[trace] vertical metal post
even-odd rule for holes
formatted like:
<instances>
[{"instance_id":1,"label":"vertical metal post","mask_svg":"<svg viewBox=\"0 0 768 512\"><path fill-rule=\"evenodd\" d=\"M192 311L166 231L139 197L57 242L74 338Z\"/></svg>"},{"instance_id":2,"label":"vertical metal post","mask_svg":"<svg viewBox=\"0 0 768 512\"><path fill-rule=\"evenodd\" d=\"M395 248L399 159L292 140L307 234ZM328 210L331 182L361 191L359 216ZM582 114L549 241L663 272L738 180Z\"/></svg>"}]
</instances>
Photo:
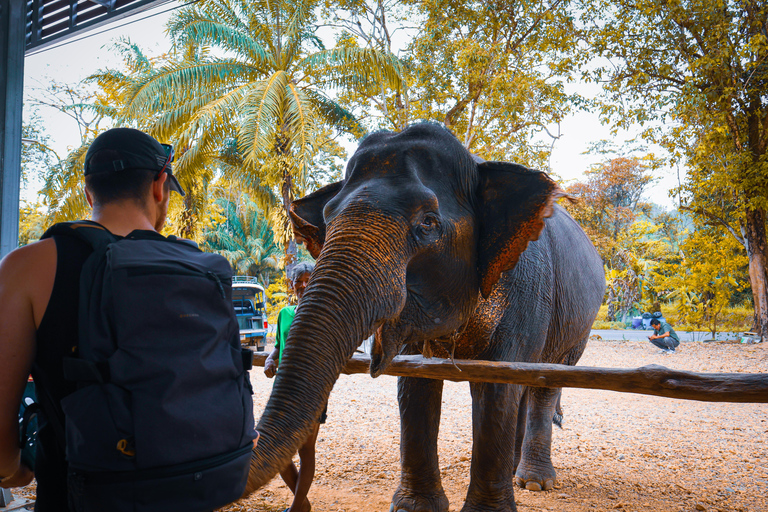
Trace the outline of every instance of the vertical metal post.
<instances>
[{"instance_id":1,"label":"vertical metal post","mask_svg":"<svg viewBox=\"0 0 768 512\"><path fill-rule=\"evenodd\" d=\"M26 2L15 0L0 0L0 257L3 257L18 246L20 178L21 174L21 150L25 33L26 19L25 12Z\"/></svg>"}]
</instances>

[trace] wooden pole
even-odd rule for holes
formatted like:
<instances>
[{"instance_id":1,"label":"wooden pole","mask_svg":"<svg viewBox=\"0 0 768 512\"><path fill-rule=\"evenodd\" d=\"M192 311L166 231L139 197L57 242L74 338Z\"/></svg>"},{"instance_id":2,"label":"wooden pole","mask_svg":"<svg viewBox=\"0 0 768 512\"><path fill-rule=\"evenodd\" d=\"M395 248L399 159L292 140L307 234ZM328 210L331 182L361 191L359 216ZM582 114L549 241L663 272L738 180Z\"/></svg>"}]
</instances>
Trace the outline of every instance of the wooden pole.
<instances>
[{"instance_id":1,"label":"wooden pole","mask_svg":"<svg viewBox=\"0 0 768 512\"><path fill-rule=\"evenodd\" d=\"M453 361L436 358L426 359L422 356L397 356L383 374L456 381L507 383L538 387L560 388L569 387L606 390L710 402L768 403L768 374L698 373L673 370L657 365L652 365L630 369L586 367L552 364L466 360ZM348 374L368 373L370 361L369 355L355 354L342 373ZM263 366L268 353L256 352L253 359L255 366Z\"/></svg>"}]
</instances>

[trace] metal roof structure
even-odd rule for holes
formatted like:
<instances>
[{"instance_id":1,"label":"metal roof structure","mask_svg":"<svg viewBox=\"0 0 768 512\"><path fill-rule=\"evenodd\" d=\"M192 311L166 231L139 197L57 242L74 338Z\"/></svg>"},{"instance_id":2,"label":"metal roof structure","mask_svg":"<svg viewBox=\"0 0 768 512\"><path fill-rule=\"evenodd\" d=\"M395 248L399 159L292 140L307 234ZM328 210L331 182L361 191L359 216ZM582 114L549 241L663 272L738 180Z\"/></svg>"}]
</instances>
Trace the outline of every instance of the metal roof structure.
<instances>
[{"instance_id":1,"label":"metal roof structure","mask_svg":"<svg viewBox=\"0 0 768 512\"><path fill-rule=\"evenodd\" d=\"M23 85L23 68L25 55L39 51L48 46L62 42L69 38L168 3L173 0L0 0L0 258L18 246L19 206Z\"/></svg>"},{"instance_id":2,"label":"metal roof structure","mask_svg":"<svg viewBox=\"0 0 768 512\"><path fill-rule=\"evenodd\" d=\"M86 30L95 28L161 5L172 0L26 0L25 48L27 53L60 42L65 39Z\"/></svg>"}]
</instances>

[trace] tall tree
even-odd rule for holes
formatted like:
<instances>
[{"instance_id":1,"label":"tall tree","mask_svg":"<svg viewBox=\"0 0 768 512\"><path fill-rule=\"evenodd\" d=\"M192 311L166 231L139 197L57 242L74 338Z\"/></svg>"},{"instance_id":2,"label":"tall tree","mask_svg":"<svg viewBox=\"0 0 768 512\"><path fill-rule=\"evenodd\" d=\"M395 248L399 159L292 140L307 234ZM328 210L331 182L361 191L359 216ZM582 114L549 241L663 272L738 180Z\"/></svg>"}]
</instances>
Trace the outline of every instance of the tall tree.
<instances>
[{"instance_id":1,"label":"tall tree","mask_svg":"<svg viewBox=\"0 0 768 512\"><path fill-rule=\"evenodd\" d=\"M132 126L150 133L162 142L172 143L175 148L176 158L172 164L174 173L181 183L186 193L184 197L172 195L166 229L185 238L202 241L202 232L198 220L204 218L209 201L209 184L215 179L216 155L202 154L193 159L186 158L189 147L179 145L181 129L171 130L160 130L157 125L163 113L149 108L139 116L131 111L131 101L138 90L169 66L181 60L190 65L199 61L200 53L190 52L183 53L176 59L169 53L151 57L139 46L127 38L118 40L111 49L122 58L123 68L99 70L85 80L99 85L99 91L90 107L121 126ZM222 138L228 135L223 129L219 134Z\"/></svg>"},{"instance_id":2,"label":"tall tree","mask_svg":"<svg viewBox=\"0 0 768 512\"><path fill-rule=\"evenodd\" d=\"M398 88L402 80L399 62L391 55L374 49L341 47L327 49L315 33L315 12L318 0L301 0L296 2L259 0L204 0L180 9L169 21L168 30L174 42L174 56L169 63L148 76L129 93L126 114L134 119L151 118L151 132L160 136L173 137L182 150L178 163L181 174L218 156L229 140L234 140L243 163L239 177L245 184L277 188L282 208L282 222L287 225L287 212L296 192L304 190L307 176L318 148L324 144L325 127L362 134L354 116L329 97L326 91L369 82L382 82ZM284 228L277 231L288 234L290 230Z\"/></svg>"},{"instance_id":3,"label":"tall tree","mask_svg":"<svg viewBox=\"0 0 768 512\"><path fill-rule=\"evenodd\" d=\"M598 249L604 261L609 262L615 255L620 237L635 221L639 213L650 210L650 204L641 200L647 187L653 180L648 170L656 166L654 158L617 157L597 165L585 172L586 180L569 184L564 190L578 200L571 204L566 204L566 208L582 226Z\"/></svg>"},{"instance_id":4,"label":"tall tree","mask_svg":"<svg viewBox=\"0 0 768 512\"><path fill-rule=\"evenodd\" d=\"M609 58L610 64L597 69L595 78L602 81L614 103L605 109L623 123L657 121L646 133L648 137L665 145L679 157L686 157L692 170L685 188L689 209L697 215L726 227L744 247L749 261L749 271L755 309L755 326L764 339L768 338L768 246L766 242L766 212L768 208L768 47L768 5L765 1L745 0L618 0L609 3L585 1L584 19L594 27L590 43L600 56ZM726 213L717 206L723 203L730 205Z\"/></svg>"},{"instance_id":5,"label":"tall tree","mask_svg":"<svg viewBox=\"0 0 768 512\"><path fill-rule=\"evenodd\" d=\"M732 302L733 296L747 286L746 275L743 270L747 263L747 258L736 241L717 232L723 229L719 226L701 226L681 244L682 259L671 269L660 269L668 274L658 284L667 288L669 297L677 299L679 312L692 324L706 326L715 338L719 326L723 324L725 309Z\"/></svg>"},{"instance_id":6,"label":"tall tree","mask_svg":"<svg viewBox=\"0 0 768 512\"><path fill-rule=\"evenodd\" d=\"M46 87L33 89L30 99L31 105L52 108L69 117L75 122L80 138L80 145L74 148L63 158L48 148L50 157L46 162L42 188L39 193L46 208L46 225L86 217L90 209L83 193L84 178L82 173L85 154L90 143L102 129L112 111L112 99L100 95L98 91L84 83L69 84L52 80ZM43 143L47 149L47 137L43 137Z\"/></svg>"},{"instance_id":7,"label":"tall tree","mask_svg":"<svg viewBox=\"0 0 768 512\"><path fill-rule=\"evenodd\" d=\"M403 42L405 33L417 31L419 13L417 7L401 0L344 0L338 1L324 0L323 13L327 25L339 31L337 43L341 46L374 48L389 54L396 54L401 57L405 49ZM353 110L370 129L387 129L399 131L405 128L412 120L410 110L409 90L405 85L413 81L413 71L406 65L402 69L405 78L404 86L392 88L385 83L360 82L354 87L340 94L339 101Z\"/></svg>"},{"instance_id":8,"label":"tall tree","mask_svg":"<svg viewBox=\"0 0 768 512\"><path fill-rule=\"evenodd\" d=\"M552 146L561 134L552 130L573 107L575 99L565 92L565 83L574 71L578 32L574 25L569 0L545 0L537 3L524 0L463 1L455 0L415 0L406 2L418 6L421 29L410 45L408 63L413 71L410 99L411 119L433 119L441 121L459 137L466 147L487 159L514 160L548 170L548 157Z\"/></svg>"},{"instance_id":9,"label":"tall tree","mask_svg":"<svg viewBox=\"0 0 768 512\"><path fill-rule=\"evenodd\" d=\"M634 157L617 157L596 165L585 173L586 181L571 183L564 190L576 199L574 203L564 205L584 229L595 245L606 266L608 320L622 321L631 309L643 306L651 310L655 296L649 277L656 261L667 253L667 243L661 243L657 234L659 226L640 218L651 212L652 204L642 200L647 187L654 180L649 172L659 164L651 154L642 158Z\"/></svg>"},{"instance_id":10,"label":"tall tree","mask_svg":"<svg viewBox=\"0 0 768 512\"><path fill-rule=\"evenodd\" d=\"M579 97L565 93L565 84L573 72L578 37L569 8L571 0L546 0L540 3L521 0L466 1L448 0L349 0L333 3L326 0L332 25L344 29L339 42L352 46L378 47L401 52L408 83L408 89L358 88L343 98L346 104L361 110L374 127L398 130L417 119L441 122L455 133L467 148L488 159L511 160L546 169L552 146L560 136L558 122L579 104ZM413 35L410 40L395 35L399 31Z\"/></svg>"}]
</instances>

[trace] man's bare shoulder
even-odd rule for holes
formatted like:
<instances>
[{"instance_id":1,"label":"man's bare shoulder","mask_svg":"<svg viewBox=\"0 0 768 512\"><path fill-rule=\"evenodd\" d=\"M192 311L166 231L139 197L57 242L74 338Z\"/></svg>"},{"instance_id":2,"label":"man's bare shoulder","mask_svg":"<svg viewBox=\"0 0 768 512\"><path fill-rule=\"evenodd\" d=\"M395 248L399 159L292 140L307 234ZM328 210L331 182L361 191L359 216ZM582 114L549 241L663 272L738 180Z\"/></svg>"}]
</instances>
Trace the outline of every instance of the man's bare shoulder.
<instances>
[{"instance_id":1,"label":"man's bare shoulder","mask_svg":"<svg viewBox=\"0 0 768 512\"><path fill-rule=\"evenodd\" d=\"M9 301L15 302L24 301L31 305L36 326L38 326L46 309L52 291L56 273L57 258L56 245L53 239L46 239L18 248L10 253L0 261L0 301L7 306Z\"/></svg>"},{"instance_id":2,"label":"man's bare shoulder","mask_svg":"<svg viewBox=\"0 0 768 512\"><path fill-rule=\"evenodd\" d=\"M14 250L4 257L0 263L0 279L13 279L17 278L34 279L35 275L20 276L18 272L37 269L39 271L46 267L53 265L55 273L56 255L56 246L53 239L46 239L23 246Z\"/></svg>"}]
</instances>

